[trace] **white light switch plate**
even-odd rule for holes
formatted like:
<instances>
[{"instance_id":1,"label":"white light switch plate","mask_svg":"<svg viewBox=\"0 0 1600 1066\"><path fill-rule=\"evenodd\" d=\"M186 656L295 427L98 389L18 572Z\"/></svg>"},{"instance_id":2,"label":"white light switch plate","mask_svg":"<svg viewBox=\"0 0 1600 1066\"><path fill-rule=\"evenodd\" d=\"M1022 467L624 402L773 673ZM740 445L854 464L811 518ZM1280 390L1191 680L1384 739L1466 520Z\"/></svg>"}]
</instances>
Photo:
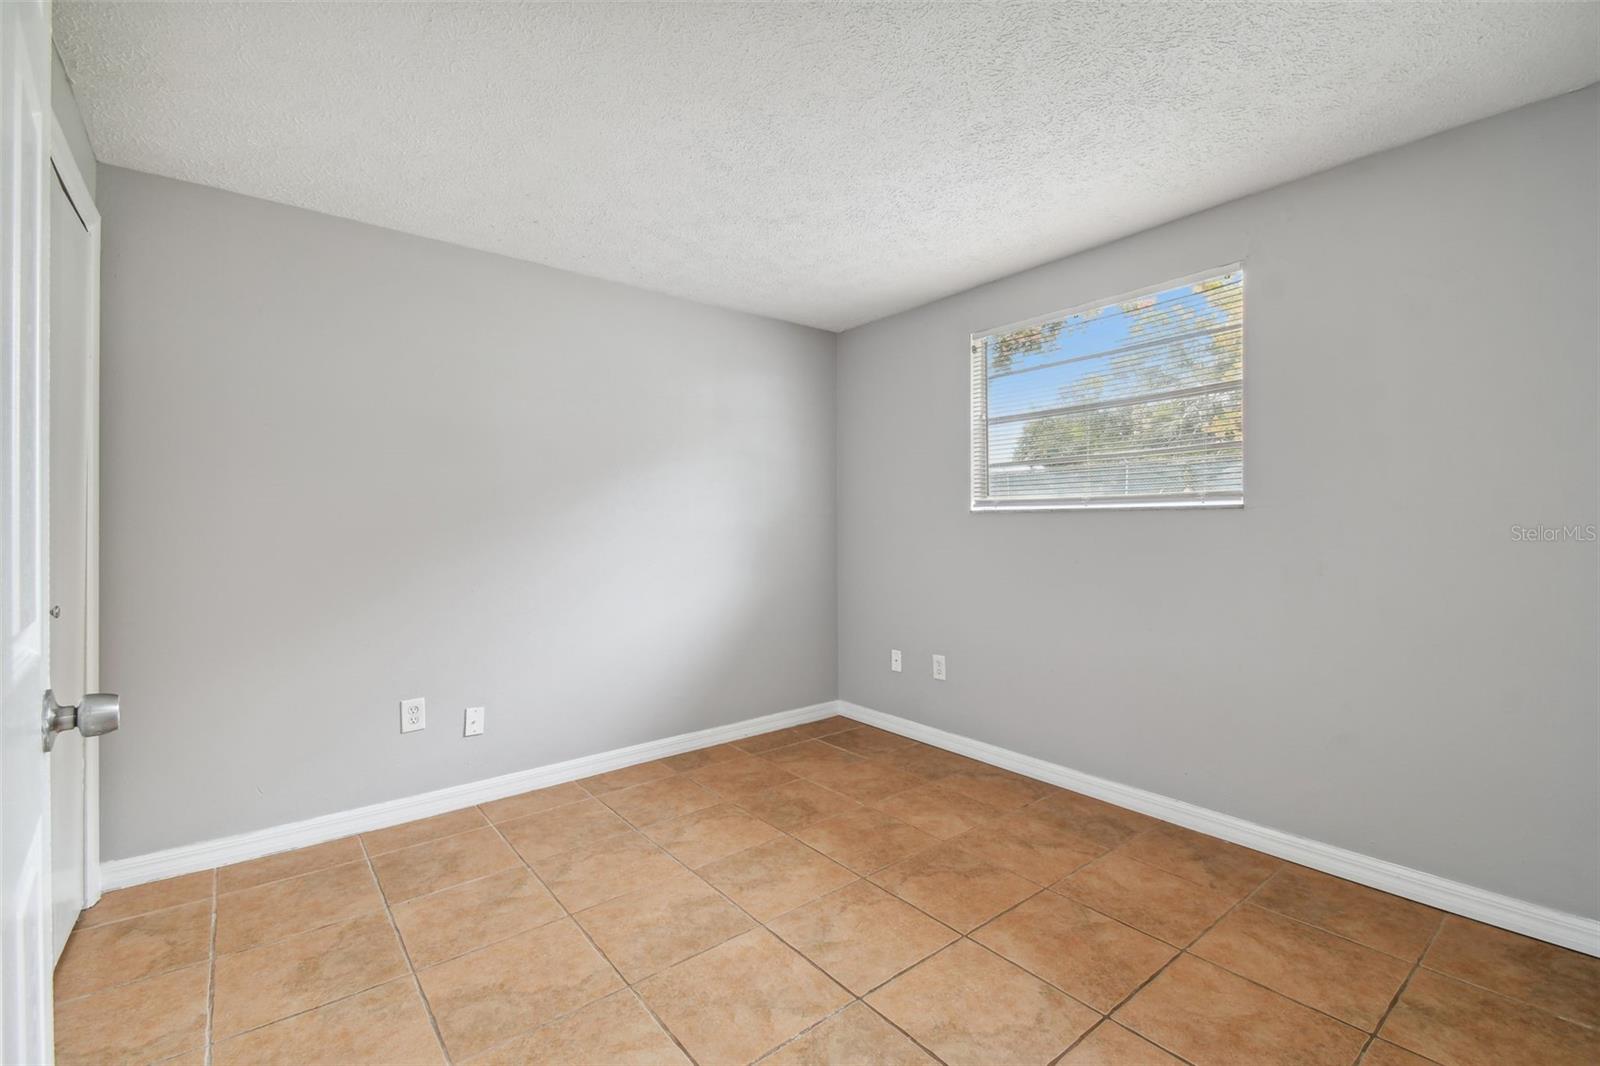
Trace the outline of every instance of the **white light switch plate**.
<instances>
[{"instance_id":1,"label":"white light switch plate","mask_svg":"<svg viewBox=\"0 0 1600 1066\"><path fill-rule=\"evenodd\" d=\"M891 670L894 672L902 672L902 652L898 649L891 650Z\"/></svg>"},{"instance_id":2,"label":"white light switch plate","mask_svg":"<svg viewBox=\"0 0 1600 1066\"><path fill-rule=\"evenodd\" d=\"M464 722L464 736L468 737L477 736L483 734L485 727L485 707L470 707L465 709Z\"/></svg>"}]
</instances>

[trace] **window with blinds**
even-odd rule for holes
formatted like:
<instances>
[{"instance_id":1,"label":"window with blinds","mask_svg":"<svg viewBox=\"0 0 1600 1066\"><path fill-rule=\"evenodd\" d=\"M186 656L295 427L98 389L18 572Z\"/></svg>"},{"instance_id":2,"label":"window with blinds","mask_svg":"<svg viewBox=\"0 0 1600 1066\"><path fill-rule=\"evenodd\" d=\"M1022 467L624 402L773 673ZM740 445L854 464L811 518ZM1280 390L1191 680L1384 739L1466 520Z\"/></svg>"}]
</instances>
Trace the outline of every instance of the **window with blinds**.
<instances>
[{"instance_id":1,"label":"window with blinds","mask_svg":"<svg viewBox=\"0 0 1600 1066\"><path fill-rule=\"evenodd\" d=\"M972 504L974 510L1203 506L1237 506L1243 503L1243 269L1235 265L1119 298L1106 304L1065 311L972 336Z\"/></svg>"}]
</instances>

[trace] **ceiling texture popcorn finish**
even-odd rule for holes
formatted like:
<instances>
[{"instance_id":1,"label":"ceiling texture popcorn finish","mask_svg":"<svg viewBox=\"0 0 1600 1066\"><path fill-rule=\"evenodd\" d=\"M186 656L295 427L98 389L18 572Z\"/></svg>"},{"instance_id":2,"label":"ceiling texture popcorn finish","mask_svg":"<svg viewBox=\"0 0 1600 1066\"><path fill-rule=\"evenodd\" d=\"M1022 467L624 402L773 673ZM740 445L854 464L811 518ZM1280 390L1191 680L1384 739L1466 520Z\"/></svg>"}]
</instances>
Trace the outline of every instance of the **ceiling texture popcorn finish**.
<instances>
[{"instance_id":1,"label":"ceiling texture popcorn finish","mask_svg":"<svg viewBox=\"0 0 1600 1066\"><path fill-rule=\"evenodd\" d=\"M898 4L84 3L56 0L56 38L100 160L724 306L838 331L1393 145L1600 81L1600 4Z\"/></svg>"}]
</instances>

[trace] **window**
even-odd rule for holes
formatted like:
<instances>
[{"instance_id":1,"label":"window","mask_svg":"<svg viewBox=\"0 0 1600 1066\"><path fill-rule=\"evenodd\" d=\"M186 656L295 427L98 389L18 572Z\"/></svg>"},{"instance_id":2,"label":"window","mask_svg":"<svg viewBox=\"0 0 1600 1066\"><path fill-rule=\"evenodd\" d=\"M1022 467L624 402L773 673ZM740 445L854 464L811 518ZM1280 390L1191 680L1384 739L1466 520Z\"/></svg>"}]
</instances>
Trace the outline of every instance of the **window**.
<instances>
[{"instance_id":1,"label":"window","mask_svg":"<svg viewBox=\"0 0 1600 1066\"><path fill-rule=\"evenodd\" d=\"M1236 265L1132 294L1102 305L1073 309L972 336L972 505L974 510L1212 506L1239 506L1243 501L1243 269Z\"/></svg>"}]
</instances>

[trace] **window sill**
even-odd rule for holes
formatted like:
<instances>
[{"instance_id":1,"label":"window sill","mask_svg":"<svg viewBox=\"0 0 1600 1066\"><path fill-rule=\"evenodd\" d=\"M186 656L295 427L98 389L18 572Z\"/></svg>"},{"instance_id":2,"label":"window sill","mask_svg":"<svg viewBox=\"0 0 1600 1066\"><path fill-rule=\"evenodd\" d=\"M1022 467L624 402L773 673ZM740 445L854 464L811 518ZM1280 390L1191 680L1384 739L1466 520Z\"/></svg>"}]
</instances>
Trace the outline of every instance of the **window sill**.
<instances>
[{"instance_id":1,"label":"window sill","mask_svg":"<svg viewBox=\"0 0 1600 1066\"><path fill-rule=\"evenodd\" d=\"M1214 497L1202 499L1130 500L1105 499L1078 501L1026 500L973 502L970 512L977 514L1054 511L1199 510L1243 508L1243 497Z\"/></svg>"}]
</instances>

